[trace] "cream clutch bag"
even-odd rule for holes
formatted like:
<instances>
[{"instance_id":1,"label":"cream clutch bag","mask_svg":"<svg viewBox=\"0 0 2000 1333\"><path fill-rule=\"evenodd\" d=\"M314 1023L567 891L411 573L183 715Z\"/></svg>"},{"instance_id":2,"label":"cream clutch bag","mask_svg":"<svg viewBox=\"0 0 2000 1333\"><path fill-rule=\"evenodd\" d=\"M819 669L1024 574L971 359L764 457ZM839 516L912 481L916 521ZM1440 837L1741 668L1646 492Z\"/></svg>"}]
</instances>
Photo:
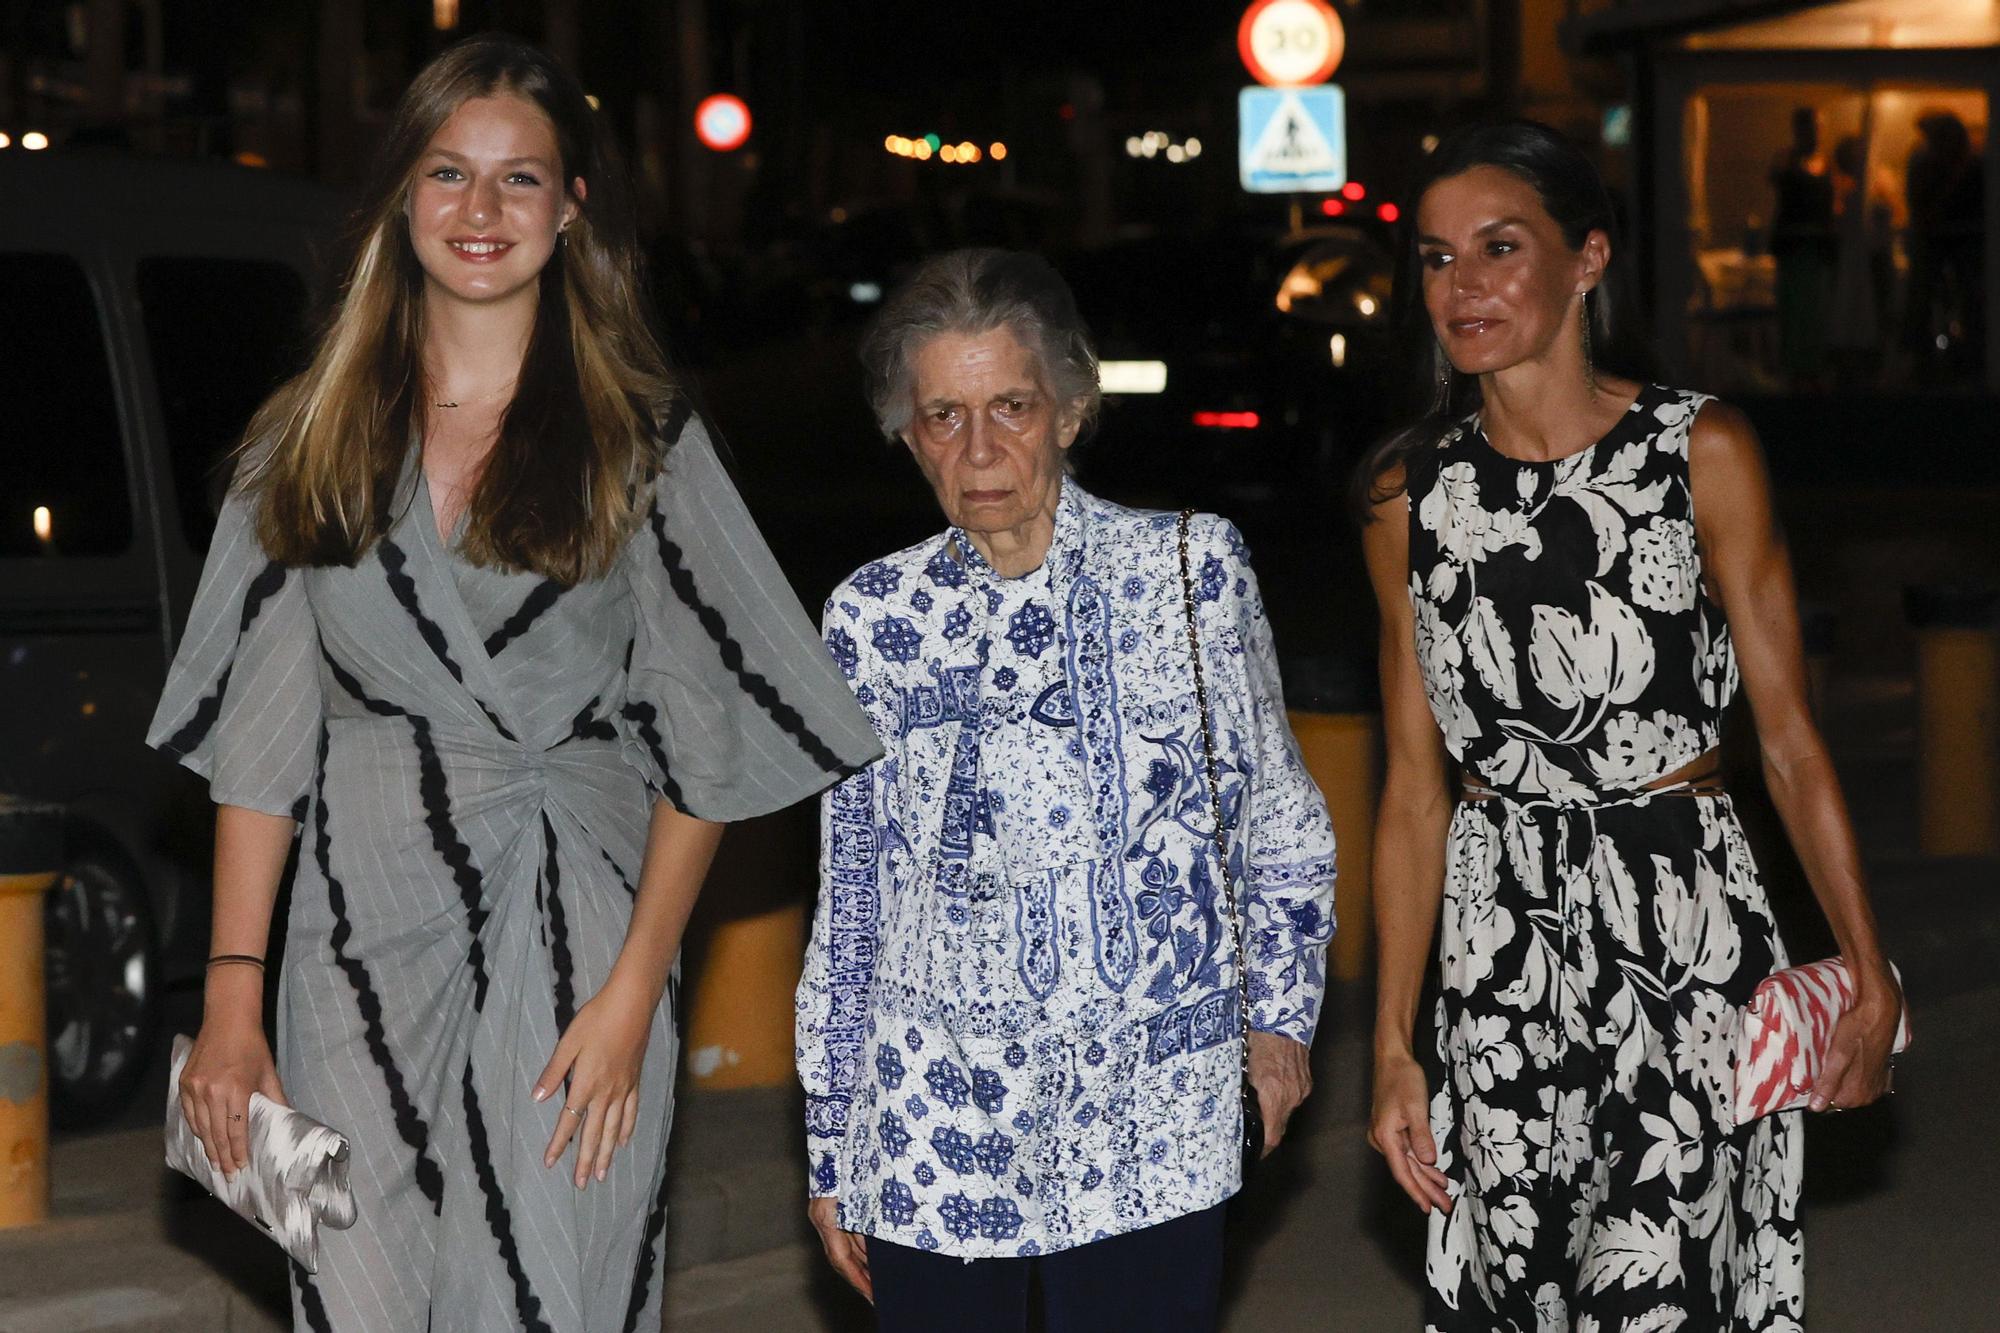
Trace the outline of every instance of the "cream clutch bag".
<instances>
[{"instance_id":1,"label":"cream clutch bag","mask_svg":"<svg viewBox=\"0 0 2000 1333\"><path fill-rule=\"evenodd\" d=\"M320 1224L341 1231L353 1225L358 1212L348 1183L349 1149L346 1137L297 1111L277 1104L259 1093L252 1093L246 1122L250 1164L231 1181L212 1164L179 1105L179 1081L193 1043L182 1034L174 1039L166 1111L165 1144L167 1165L195 1180L239 1215L257 1224L309 1273L317 1273Z\"/></svg>"}]
</instances>

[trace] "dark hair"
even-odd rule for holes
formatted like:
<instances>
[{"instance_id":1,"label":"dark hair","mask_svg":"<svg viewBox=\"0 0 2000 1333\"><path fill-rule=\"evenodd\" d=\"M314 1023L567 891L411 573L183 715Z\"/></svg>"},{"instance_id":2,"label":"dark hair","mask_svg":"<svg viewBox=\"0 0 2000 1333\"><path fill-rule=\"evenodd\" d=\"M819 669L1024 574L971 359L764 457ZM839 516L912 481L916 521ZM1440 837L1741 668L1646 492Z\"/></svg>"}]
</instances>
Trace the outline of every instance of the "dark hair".
<instances>
[{"instance_id":1,"label":"dark hair","mask_svg":"<svg viewBox=\"0 0 2000 1333\"><path fill-rule=\"evenodd\" d=\"M1467 125L1447 135L1431 157L1418 200L1439 182L1483 165L1507 170L1531 186L1571 249L1581 249L1593 231L1604 231L1611 240L1611 259L1598 284L1585 298L1594 366L1612 374L1643 380L1652 377L1653 361L1611 198L1596 167L1574 141L1538 121L1515 119ZM1398 296L1408 347L1401 363L1420 369L1407 394L1407 410L1415 418L1371 447L1359 464L1349 494L1358 515L1365 523L1377 504L1402 492L1384 482L1386 475L1410 463L1481 405L1479 379L1454 372L1432 329L1423 303L1412 229L1412 243L1406 247Z\"/></svg>"},{"instance_id":2,"label":"dark hair","mask_svg":"<svg viewBox=\"0 0 2000 1333\"><path fill-rule=\"evenodd\" d=\"M458 42L419 72L397 106L354 223L345 280L308 369L268 399L248 430L246 484L259 494L259 535L269 556L289 565L352 565L394 523L393 501L423 407L422 306L424 272L411 244L405 204L424 153L442 126L467 100L502 94L524 98L546 115L554 131L565 193L580 209L539 275L537 312L514 394L469 502L462 551L473 564L535 571L566 585L607 571L650 495L641 485L657 471L656 419L674 389L647 316L636 235L621 166L578 81L546 54L515 37L485 35ZM587 197L570 188L581 177Z\"/></svg>"},{"instance_id":3,"label":"dark hair","mask_svg":"<svg viewBox=\"0 0 2000 1333\"><path fill-rule=\"evenodd\" d=\"M1062 407L1076 406L1084 428L1090 425L1102 401L1094 342L1066 282L1046 260L1035 254L990 248L967 248L928 258L891 296L867 330L860 350L872 409L883 433L893 439L907 426L913 411L913 359L920 346L942 333L978 335L1005 327L1032 354L1046 389Z\"/></svg>"}]
</instances>

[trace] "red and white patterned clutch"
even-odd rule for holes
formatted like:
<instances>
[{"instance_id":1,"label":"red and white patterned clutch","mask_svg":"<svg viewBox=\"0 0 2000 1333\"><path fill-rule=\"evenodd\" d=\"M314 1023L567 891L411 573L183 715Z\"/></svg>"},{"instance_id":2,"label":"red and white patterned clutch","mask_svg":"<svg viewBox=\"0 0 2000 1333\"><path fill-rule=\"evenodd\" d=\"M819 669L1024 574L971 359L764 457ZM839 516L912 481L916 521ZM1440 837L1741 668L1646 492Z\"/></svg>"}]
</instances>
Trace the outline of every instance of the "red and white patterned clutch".
<instances>
[{"instance_id":1,"label":"red and white patterned clutch","mask_svg":"<svg viewBox=\"0 0 2000 1333\"><path fill-rule=\"evenodd\" d=\"M1736 1125L1741 1126L1769 1113L1805 1106L1822 1067L1836 1023L1854 1001L1854 982L1842 957L1836 957L1775 972L1760 983L1743 1012L1734 1065ZM1911 1040L1907 1007L1900 1018L1893 1051L1901 1052Z\"/></svg>"}]
</instances>

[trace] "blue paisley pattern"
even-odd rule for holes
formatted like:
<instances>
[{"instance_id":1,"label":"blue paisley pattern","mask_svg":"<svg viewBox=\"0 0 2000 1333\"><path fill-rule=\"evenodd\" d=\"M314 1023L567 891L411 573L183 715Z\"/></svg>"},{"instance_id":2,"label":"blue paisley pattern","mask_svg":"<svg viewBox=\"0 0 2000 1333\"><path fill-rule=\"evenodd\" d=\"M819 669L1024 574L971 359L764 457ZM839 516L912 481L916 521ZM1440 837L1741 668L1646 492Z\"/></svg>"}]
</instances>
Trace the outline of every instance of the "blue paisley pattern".
<instances>
[{"instance_id":1,"label":"blue paisley pattern","mask_svg":"<svg viewBox=\"0 0 2000 1333\"><path fill-rule=\"evenodd\" d=\"M1333 836L1322 799L1303 768L1284 716L1271 640L1241 538L1222 520L1202 515L1193 528L1203 642L1231 842L1229 875L1217 872L1182 606L1174 517L1109 506L1066 482L1049 557L1035 574L1003 580L956 531L867 566L828 601L825 628L887 751L828 795L823 805L821 894L798 998L798 1058L807 1097L812 1192L837 1198L844 1228L966 1258L1047 1253L1207 1209L1237 1190L1239 1001L1220 885L1241 885L1255 1026L1310 1042L1319 1014L1333 922Z\"/></svg>"}]
</instances>

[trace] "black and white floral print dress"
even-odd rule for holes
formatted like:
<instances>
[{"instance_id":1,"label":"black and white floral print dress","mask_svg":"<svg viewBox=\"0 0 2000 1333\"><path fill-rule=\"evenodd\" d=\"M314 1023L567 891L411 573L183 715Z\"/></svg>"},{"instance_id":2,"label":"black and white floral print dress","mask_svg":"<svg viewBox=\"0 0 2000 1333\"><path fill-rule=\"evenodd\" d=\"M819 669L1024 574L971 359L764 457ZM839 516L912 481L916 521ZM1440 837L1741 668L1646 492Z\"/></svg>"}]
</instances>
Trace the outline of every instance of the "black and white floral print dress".
<instances>
[{"instance_id":1,"label":"black and white floral print dress","mask_svg":"<svg viewBox=\"0 0 2000 1333\"><path fill-rule=\"evenodd\" d=\"M1430 1215L1428 1329L1667 1333L1671 1330L1794 1330L1802 1327L1803 1265L1798 1202L1802 1161L1802 1119L1792 1112L1733 1129L1729 1074L1739 1007L1762 977L1787 961L1742 830L1727 797L1644 792L1713 748L1739 679L1727 624L1703 585L1689 487L1688 436L1703 396L1649 385L1610 433L1585 452L1545 464L1500 455L1473 417L1409 468L1410 568L1418 656L1431 709L1453 755L1495 796L1461 803L1451 825L1442 914L1438 1046L1446 1071L1432 1104L1433 1127L1456 1206Z\"/></svg>"}]
</instances>

